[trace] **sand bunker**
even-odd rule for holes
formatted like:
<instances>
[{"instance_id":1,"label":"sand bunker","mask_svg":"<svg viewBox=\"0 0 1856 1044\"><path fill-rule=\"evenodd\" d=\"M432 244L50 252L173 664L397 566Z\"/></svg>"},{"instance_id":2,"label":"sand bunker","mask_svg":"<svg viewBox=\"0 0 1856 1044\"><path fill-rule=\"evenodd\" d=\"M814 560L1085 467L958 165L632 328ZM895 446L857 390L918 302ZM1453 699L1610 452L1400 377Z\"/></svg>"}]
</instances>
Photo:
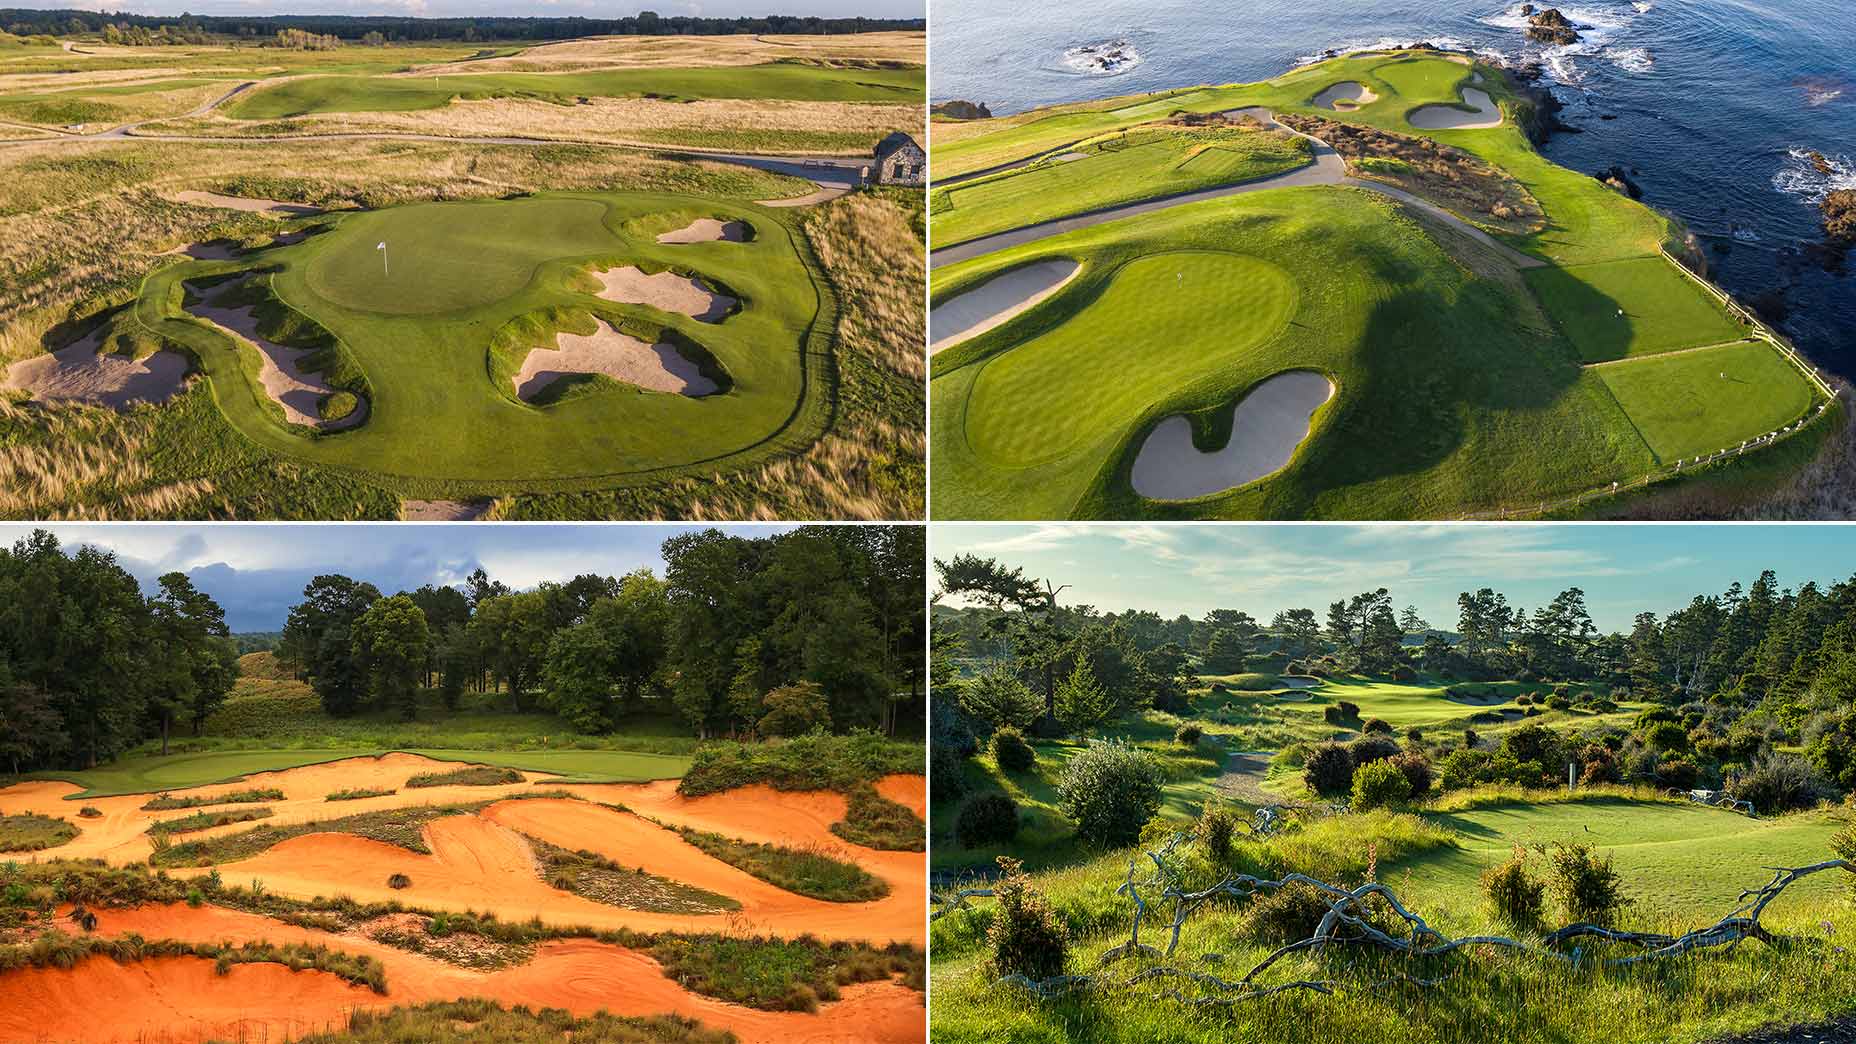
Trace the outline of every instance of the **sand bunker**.
<instances>
[{"instance_id":1,"label":"sand bunker","mask_svg":"<svg viewBox=\"0 0 1856 1044\"><path fill-rule=\"evenodd\" d=\"M460 521L473 521L481 517L489 508L489 501L433 500L408 499L401 502L400 517L402 521L437 522Z\"/></svg>"},{"instance_id":2,"label":"sand bunker","mask_svg":"<svg viewBox=\"0 0 1856 1044\"><path fill-rule=\"evenodd\" d=\"M1304 690L1318 687L1324 683L1318 678L1298 676L1279 676L1278 684L1281 688L1295 690Z\"/></svg>"},{"instance_id":3,"label":"sand bunker","mask_svg":"<svg viewBox=\"0 0 1856 1044\"><path fill-rule=\"evenodd\" d=\"M1355 81L1344 81L1327 87L1314 97L1313 105L1318 108L1326 108L1337 111L1348 111L1378 100L1378 96L1363 84Z\"/></svg>"},{"instance_id":4,"label":"sand bunker","mask_svg":"<svg viewBox=\"0 0 1856 1044\"><path fill-rule=\"evenodd\" d=\"M140 360L117 354L99 354L101 329L63 349L19 361L8 367L0 387L28 390L36 400L82 400L120 409L136 402L162 403L179 393L185 386L189 362L182 354L161 349Z\"/></svg>"},{"instance_id":5,"label":"sand bunker","mask_svg":"<svg viewBox=\"0 0 1856 1044\"><path fill-rule=\"evenodd\" d=\"M750 229L745 222L734 220L725 222L712 218L701 218L680 229L662 234L656 238L659 244L687 244L718 241L739 243L747 240Z\"/></svg>"},{"instance_id":6,"label":"sand bunker","mask_svg":"<svg viewBox=\"0 0 1856 1044\"><path fill-rule=\"evenodd\" d=\"M224 240L217 240L209 243L187 244L162 252L164 256L184 256L194 260L228 260L240 255L241 251L231 242Z\"/></svg>"},{"instance_id":7,"label":"sand bunker","mask_svg":"<svg viewBox=\"0 0 1856 1044\"><path fill-rule=\"evenodd\" d=\"M995 276L947 301L932 308L930 318L931 341L929 350L930 356L952 345L969 340L1006 322L1054 295L1080 272L1080 263L1066 258L1054 258L1028 264Z\"/></svg>"},{"instance_id":8,"label":"sand bunker","mask_svg":"<svg viewBox=\"0 0 1856 1044\"><path fill-rule=\"evenodd\" d=\"M1133 466L1132 483L1137 494L1152 499L1188 500L1244 485L1284 468L1310 430L1313 411L1332 397L1335 385L1323 374L1299 370L1276 374L1257 385L1235 405L1231 436L1222 449L1204 454L1192 444L1191 425L1185 417L1176 415L1163 420L1145 439Z\"/></svg>"},{"instance_id":9,"label":"sand bunker","mask_svg":"<svg viewBox=\"0 0 1856 1044\"><path fill-rule=\"evenodd\" d=\"M175 201L192 205L236 210L280 218L320 214L322 210L310 206L260 198L238 197L203 191L188 190L177 193L172 197Z\"/></svg>"},{"instance_id":10,"label":"sand bunker","mask_svg":"<svg viewBox=\"0 0 1856 1044\"><path fill-rule=\"evenodd\" d=\"M663 974L662 966L644 953L584 939L544 943L529 962L488 972L465 969L356 935L335 935L223 908L174 905L104 911L98 933L240 944L249 941L322 945L381 961L389 991L384 997L323 972L294 972L275 964L234 965L224 979L213 975L212 961L172 958L121 965L107 959L87 960L70 971L32 969L0 976L0 1040L133 1040L281 1039L344 1022L349 1010L481 997L512 1005L562 1008L583 1016L603 1009L618 1015L678 1014L736 1034L745 1042L866 1040L891 1044L923 1039L922 995L895 983L879 982L842 987L842 1000L821 1005L817 1014L760 1011L687 991Z\"/></svg>"},{"instance_id":11,"label":"sand bunker","mask_svg":"<svg viewBox=\"0 0 1856 1044\"><path fill-rule=\"evenodd\" d=\"M227 330L258 351L261 361L260 382L266 394L281 406L289 423L330 431L352 428L364 422L369 411L366 398L360 399L355 409L345 417L324 421L319 414L319 405L322 399L338 390L317 375L304 371L299 363L312 351L272 343L259 336L253 307L232 308L213 304L237 283L232 283L200 304L189 309L192 314Z\"/></svg>"},{"instance_id":12,"label":"sand bunker","mask_svg":"<svg viewBox=\"0 0 1856 1044\"><path fill-rule=\"evenodd\" d=\"M593 272L602 287L596 296L616 302L648 305L662 311L678 313L707 323L720 323L739 303L736 298L716 292L700 279L670 271L648 274L633 265Z\"/></svg>"},{"instance_id":13,"label":"sand bunker","mask_svg":"<svg viewBox=\"0 0 1856 1044\"><path fill-rule=\"evenodd\" d=\"M1447 105L1428 105L1420 107L1407 116L1408 121L1414 128L1431 130L1446 129L1483 129L1501 126L1503 119L1501 112L1487 93L1475 88L1465 88L1462 93L1464 101L1476 110L1472 112Z\"/></svg>"},{"instance_id":14,"label":"sand bunker","mask_svg":"<svg viewBox=\"0 0 1856 1044\"><path fill-rule=\"evenodd\" d=\"M618 331L603 320L597 320L597 330L589 336L562 332L557 335L557 349L536 348L530 351L513 380L517 396L530 402L555 381L570 374L600 374L647 390L698 397L715 393L718 389L716 383L701 373L699 366L670 344L649 344Z\"/></svg>"}]
</instances>

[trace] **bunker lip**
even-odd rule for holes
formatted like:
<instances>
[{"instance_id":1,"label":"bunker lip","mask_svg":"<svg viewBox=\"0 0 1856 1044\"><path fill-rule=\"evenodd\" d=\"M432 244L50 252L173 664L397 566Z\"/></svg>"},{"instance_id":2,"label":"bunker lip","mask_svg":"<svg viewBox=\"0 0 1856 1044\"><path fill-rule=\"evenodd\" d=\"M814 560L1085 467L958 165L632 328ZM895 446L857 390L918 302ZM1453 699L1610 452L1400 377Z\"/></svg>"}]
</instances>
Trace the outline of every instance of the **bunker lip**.
<instances>
[{"instance_id":1,"label":"bunker lip","mask_svg":"<svg viewBox=\"0 0 1856 1044\"><path fill-rule=\"evenodd\" d=\"M189 313L234 334L236 339L255 348L262 360L259 380L266 395L282 408L289 423L326 431L344 430L362 424L370 412L367 397L358 396L355 408L344 417L328 420L320 418L319 405L322 399L341 390L301 368L299 362L313 350L294 348L270 342L258 334L254 307L225 307L214 303L240 283L228 283L201 302L187 309Z\"/></svg>"},{"instance_id":2,"label":"bunker lip","mask_svg":"<svg viewBox=\"0 0 1856 1044\"><path fill-rule=\"evenodd\" d=\"M636 266L628 265L609 269L594 269L591 274L602 285L596 296L614 302L646 305L661 311L681 314L705 323L719 323L734 311L739 302L737 298L716 291L700 278L667 270L648 274Z\"/></svg>"},{"instance_id":3,"label":"bunker lip","mask_svg":"<svg viewBox=\"0 0 1856 1044\"><path fill-rule=\"evenodd\" d=\"M100 354L102 328L64 348L15 362L6 369L0 388L26 389L35 399L49 401L65 400L89 402L120 410L136 402L164 403L184 390L190 362L183 354L161 349L139 360L116 354Z\"/></svg>"},{"instance_id":4,"label":"bunker lip","mask_svg":"<svg viewBox=\"0 0 1856 1044\"><path fill-rule=\"evenodd\" d=\"M1011 320L1057 293L1081 272L1080 262L1067 258L1049 258L1013 268L993 276L931 309L930 318L931 341L929 351L931 356L946 348L972 339Z\"/></svg>"},{"instance_id":5,"label":"bunker lip","mask_svg":"<svg viewBox=\"0 0 1856 1044\"><path fill-rule=\"evenodd\" d=\"M1335 384L1324 374L1308 370L1291 370L1275 374L1253 386L1233 407L1231 435L1223 448L1206 454L1193 446L1191 423L1179 414L1164 418L1144 439L1133 466L1132 484L1137 495L1156 500L1189 500L1237 488L1283 470L1310 432L1313 412L1335 395Z\"/></svg>"},{"instance_id":6,"label":"bunker lip","mask_svg":"<svg viewBox=\"0 0 1856 1044\"><path fill-rule=\"evenodd\" d=\"M740 243L748 240L751 229L746 222L738 220L725 221L714 218L699 218L680 229L664 233L656 237L658 244L690 244L706 242L723 242Z\"/></svg>"},{"instance_id":7,"label":"bunker lip","mask_svg":"<svg viewBox=\"0 0 1856 1044\"><path fill-rule=\"evenodd\" d=\"M1486 129L1502 126L1503 114L1488 94L1480 89L1465 87L1462 92L1463 101L1474 108L1473 112L1449 105L1435 104L1421 106L1407 115L1407 122L1415 128L1429 130L1466 129Z\"/></svg>"},{"instance_id":8,"label":"bunker lip","mask_svg":"<svg viewBox=\"0 0 1856 1044\"><path fill-rule=\"evenodd\" d=\"M675 346L664 342L650 344L619 331L600 318L592 335L557 332L555 348L532 348L524 358L521 369L512 379L516 395L525 402L532 402L557 381L572 374L598 374L650 391L700 397L717 393L718 386Z\"/></svg>"},{"instance_id":9,"label":"bunker lip","mask_svg":"<svg viewBox=\"0 0 1856 1044\"><path fill-rule=\"evenodd\" d=\"M175 201L196 206L229 209L277 218L296 217L320 214L322 210L310 206L269 199L234 196L200 190L187 190L175 193L172 197Z\"/></svg>"},{"instance_id":10,"label":"bunker lip","mask_svg":"<svg viewBox=\"0 0 1856 1044\"><path fill-rule=\"evenodd\" d=\"M1313 107L1341 111L1350 111L1379 100L1377 94L1363 84L1356 81L1343 81L1328 86L1316 95L1312 101Z\"/></svg>"},{"instance_id":11,"label":"bunker lip","mask_svg":"<svg viewBox=\"0 0 1856 1044\"><path fill-rule=\"evenodd\" d=\"M887 1044L921 1040L922 996L897 983L879 981L842 987L842 1000L821 1004L817 1013L763 1011L684 990L646 953L590 940L563 940L541 944L530 961L486 972L457 967L356 934L333 934L210 905L194 909L177 903L104 911L97 933L213 942L323 945L380 960L389 991L383 996L320 971L295 972L276 964L234 965L226 978L214 976L212 961L195 958L164 958L125 965L95 957L70 970L31 969L0 975L0 1039L128 1040L145 1033L164 1040L251 1039L257 1026L295 1035L327 1025L339 1027L354 1008L382 1008L482 996L507 1006L558 1007L583 1016L604 1009L619 1015L681 1014L716 1029L732 1030L745 1042L866 1039ZM98 996L118 998L100 1018L95 1010ZM237 1022L247 1028L244 1036L226 1032Z\"/></svg>"}]
</instances>

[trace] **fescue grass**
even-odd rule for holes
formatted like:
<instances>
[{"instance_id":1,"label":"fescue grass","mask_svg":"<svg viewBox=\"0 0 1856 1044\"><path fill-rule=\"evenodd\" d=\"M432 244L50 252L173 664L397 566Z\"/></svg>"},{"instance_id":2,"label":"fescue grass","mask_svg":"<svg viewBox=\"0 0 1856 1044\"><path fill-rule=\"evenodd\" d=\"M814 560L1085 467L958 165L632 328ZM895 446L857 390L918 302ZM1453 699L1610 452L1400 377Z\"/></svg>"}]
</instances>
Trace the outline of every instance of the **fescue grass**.
<instances>
[{"instance_id":1,"label":"fescue grass","mask_svg":"<svg viewBox=\"0 0 1856 1044\"><path fill-rule=\"evenodd\" d=\"M868 902L888 896L890 889L887 883L854 863L839 859L821 848L811 846L801 849L744 841L709 832L680 827L679 832L684 839L706 853L775 886L803 896L832 902Z\"/></svg>"},{"instance_id":2,"label":"fescue grass","mask_svg":"<svg viewBox=\"0 0 1856 1044\"><path fill-rule=\"evenodd\" d=\"M397 793L397 789L379 789L357 788L335 791L325 796L325 801L331 802L357 800L391 795Z\"/></svg>"},{"instance_id":3,"label":"fescue grass","mask_svg":"<svg viewBox=\"0 0 1856 1044\"><path fill-rule=\"evenodd\" d=\"M271 817L273 813L269 807L259 807L197 812L188 816L154 822L148 828L149 834L163 837L193 832Z\"/></svg>"},{"instance_id":4,"label":"fescue grass","mask_svg":"<svg viewBox=\"0 0 1856 1044\"><path fill-rule=\"evenodd\" d=\"M255 788L247 790L209 796L192 796L176 797L166 793L161 794L140 806L143 811L163 811L223 804L255 803L284 800L283 792L274 788Z\"/></svg>"},{"instance_id":5,"label":"fescue grass","mask_svg":"<svg viewBox=\"0 0 1856 1044\"><path fill-rule=\"evenodd\" d=\"M419 854L431 854L423 838L424 827L432 821L447 816L473 814L490 802L469 804L413 807L366 812L340 818L279 826L265 825L249 830L177 844L155 851L150 858L151 865L159 867L176 866L207 866L251 857L289 839L313 833L345 833L397 846Z\"/></svg>"},{"instance_id":6,"label":"fescue grass","mask_svg":"<svg viewBox=\"0 0 1856 1044\"><path fill-rule=\"evenodd\" d=\"M512 769L476 766L444 772L417 774L408 778L405 783L406 788L424 788L455 785L470 786L496 786L520 783L525 780L522 773Z\"/></svg>"},{"instance_id":7,"label":"fescue grass","mask_svg":"<svg viewBox=\"0 0 1856 1044\"><path fill-rule=\"evenodd\" d=\"M55 847L74 839L79 833L78 828L62 818L56 818L30 813L0 814L0 852L33 852Z\"/></svg>"}]
</instances>

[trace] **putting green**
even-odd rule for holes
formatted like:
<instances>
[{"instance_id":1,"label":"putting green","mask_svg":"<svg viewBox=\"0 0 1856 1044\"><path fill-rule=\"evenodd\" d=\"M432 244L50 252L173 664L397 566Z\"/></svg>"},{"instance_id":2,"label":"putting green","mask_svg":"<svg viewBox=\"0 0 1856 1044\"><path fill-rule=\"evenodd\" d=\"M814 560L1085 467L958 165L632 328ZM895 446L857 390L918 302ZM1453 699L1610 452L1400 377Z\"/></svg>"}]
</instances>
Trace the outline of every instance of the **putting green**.
<instances>
[{"instance_id":1,"label":"putting green","mask_svg":"<svg viewBox=\"0 0 1856 1044\"><path fill-rule=\"evenodd\" d=\"M794 216L749 203L675 194L546 194L518 199L435 203L309 219L322 234L231 261L202 261L166 267L147 279L135 313L147 327L188 347L201 359L217 406L239 432L269 449L380 481L405 495L463 496L605 488L731 471L809 446L828 422L829 333L836 306ZM291 325L329 334L342 345L347 373L365 377L370 412L364 425L332 435L288 427L258 384L255 354L187 313L181 281L259 270ZM648 343L669 339L691 347L725 375L726 391L700 398L649 391L602 376L570 378L562 393L533 406L516 398L509 378L529 347L553 347L555 331L589 332L597 319ZM585 270L622 265L687 272L726 287L743 305L720 324L599 298ZM659 244L656 237L700 218L743 221L757 231L748 243Z\"/></svg>"},{"instance_id":2,"label":"putting green","mask_svg":"<svg viewBox=\"0 0 1856 1044\"><path fill-rule=\"evenodd\" d=\"M988 362L974 384L966 416L969 441L981 456L997 464L1021 467L1064 456L1089 439L1093 430L1126 426L1200 376L1215 375L1239 363L1283 329L1299 302L1295 280L1277 266L1240 254L1196 251L1156 254L1131 261L1114 273L1096 300L1063 325Z\"/></svg>"}]
</instances>

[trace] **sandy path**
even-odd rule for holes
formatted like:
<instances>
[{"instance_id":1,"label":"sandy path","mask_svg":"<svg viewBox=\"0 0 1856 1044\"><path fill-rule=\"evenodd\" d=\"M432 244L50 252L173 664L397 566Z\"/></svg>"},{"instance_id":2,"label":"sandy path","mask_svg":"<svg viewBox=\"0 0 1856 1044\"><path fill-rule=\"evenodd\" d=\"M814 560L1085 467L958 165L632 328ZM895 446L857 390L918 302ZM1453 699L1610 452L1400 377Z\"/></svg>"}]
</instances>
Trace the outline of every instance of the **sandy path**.
<instances>
[{"instance_id":1,"label":"sandy path","mask_svg":"<svg viewBox=\"0 0 1856 1044\"><path fill-rule=\"evenodd\" d=\"M1222 449L1203 454L1193 445L1189 420L1177 415L1166 418L1145 439L1133 465L1132 486L1139 495L1152 499L1185 500L1233 489L1285 468L1297 448L1309 434L1313 412L1332 397L1336 387L1324 374L1297 370L1274 375L1253 387L1235 406L1230 438Z\"/></svg>"},{"instance_id":2,"label":"sandy path","mask_svg":"<svg viewBox=\"0 0 1856 1044\"><path fill-rule=\"evenodd\" d=\"M1447 105L1428 105L1420 107L1407 115L1408 122L1415 128L1428 130L1451 129L1485 129L1502 126L1503 118L1500 109L1486 92L1475 88L1465 88L1462 93L1463 101L1474 108L1474 113Z\"/></svg>"},{"instance_id":3,"label":"sandy path","mask_svg":"<svg viewBox=\"0 0 1856 1044\"><path fill-rule=\"evenodd\" d=\"M712 218L701 218L682 228L657 236L657 242L661 244L689 244L705 242L746 242L750 228L745 222L734 220L725 222Z\"/></svg>"},{"instance_id":4,"label":"sandy path","mask_svg":"<svg viewBox=\"0 0 1856 1044\"><path fill-rule=\"evenodd\" d=\"M1281 799L1262 789L1262 783L1266 781L1272 752L1268 751L1234 752L1229 755L1222 774L1212 785L1222 794L1239 801L1258 806L1280 803Z\"/></svg>"},{"instance_id":5,"label":"sandy path","mask_svg":"<svg viewBox=\"0 0 1856 1044\"><path fill-rule=\"evenodd\" d=\"M597 320L597 329L590 336L558 332L555 349L535 348L528 353L519 372L512 379L517 396L530 402L555 381L570 374L603 374L616 380L653 391L699 397L717 392L716 384L700 372L699 366L670 344L649 344L616 330L604 320Z\"/></svg>"},{"instance_id":6,"label":"sandy path","mask_svg":"<svg viewBox=\"0 0 1856 1044\"><path fill-rule=\"evenodd\" d=\"M319 405L322 399L338 390L318 376L303 370L299 362L312 351L275 344L259 336L253 307L231 308L212 304L227 291L222 289L204 302L190 307L189 312L232 333L258 351L261 361L260 382L266 394L282 407L289 423L331 431L352 428L364 422L370 410L367 398L360 398L356 408L344 418L326 421L319 416Z\"/></svg>"},{"instance_id":7,"label":"sandy path","mask_svg":"<svg viewBox=\"0 0 1856 1044\"><path fill-rule=\"evenodd\" d=\"M336 935L288 925L259 916L210 906L194 909L176 905L103 911L100 934L211 941L321 944L381 960L390 992L383 996L319 972L292 973L277 965L235 966L232 978L212 979L210 962L176 958L121 967L108 960L90 960L71 973L23 972L0 976L0 1039L40 1039L32 1034L91 1041L177 1033L176 1040L204 1040L216 1026L194 1026L195 1019L220 1025L241 1019L279 1031L338 1021L350 1010L476 997L535 1007L561 1007L583 1016L602 1009L620 1015L680 1014L736 1033L746 1042L867 1040L899 1043L924 1039L922 995L890 982L845 986L842 1001L821 1005L818 1014L764 1012L687 991L664 975L661 965L643 953L584 939L543 944L531 962L490 972L463 969L354 935ZM112 1015L101 1021L93 1018L96 996L112 996Z\"/></svg>"},{"instance_id":8,"label":"sandy path","mask_svg":"<svg viewBox=\"0 0 1856 1044\"><path fill-rule=\"evenodd\" d=\"M481 517L488 509L489 501L432 500L408 499L401 502L400 517L402 521L433 522L473 521Z\"/></svg>"},{"instance_id":9,"label":"sandy path","mask_svg":"<svg viewBox=\"0 0 1856 1044\"><path fill-rule=\"evenodd\" d=\"M269 199L238 197L203 191L189 190L177 193L172 197L175 201L197 206L221 208L253 213L277 218L296 217L322 213L318 208Z\"/></svg>"},{"instance_id":10,"label":"sandy path","mask_svg":"<svg viewBox=\"0 0 1856 1044\"><path fill-rule=\"evenodd\" d=\"M772 207L785 208L815 205L848 195L852 189L847 186L826 185L811 193L795 197L771 200L757 200L760 205Z\"/></svg>"},{"instance_id":11,"label":"sandy path","mask_svg":"<svg viewBox=\"0 0 1856 1044\"><path fill-rule=\"evenodd\" d=\"M135 402L163 403L184 389L190 361L179 353L161 349L140 360L116 354L99 354L101 329L64 348L22 360L8 367L0 387L28 390L36 400L81 400L121 409Z\"/></svg>"},{"instance_id":12,"label":"sandy path","mask_svg":"<svg viewBox=\"0 0 1856 1044\"><path fill-rule=\"evenodd\" d=\"M720 323L739 302L736 298L714 291L700 279L670 271L648 274L635 266L624 266L615 269L597 270L591 274L602 284L597 296L615 302L647 305L662 311L679 313L706 323Z\"/></svg>"},{"instance_id":13,"label":"sandy path","mask_svg":"<svg viewBox=\"0 0 1856 1044\"><path fill-rule=\"evenodd\" d=\"M1313 105L1318 108L1326 108L1337 111L1349 111L1378 100L1376 93L1357 81L1344 81L1327 87L1314 97Z\"/></svg>"},{"instance_id":14,"label":"sandy path","mask_svg":"<svg viewBox=\"0 0 1856 1044\"><path fill-rule=\"evenodd\" d=\"M1007 322L1057 293L1080 273L1080 263L1067 258L1054 258L1031 263L1000 274L931 309L930 318L931 341L929 355L978 336Z\"/></svg>"}]
</instances>

